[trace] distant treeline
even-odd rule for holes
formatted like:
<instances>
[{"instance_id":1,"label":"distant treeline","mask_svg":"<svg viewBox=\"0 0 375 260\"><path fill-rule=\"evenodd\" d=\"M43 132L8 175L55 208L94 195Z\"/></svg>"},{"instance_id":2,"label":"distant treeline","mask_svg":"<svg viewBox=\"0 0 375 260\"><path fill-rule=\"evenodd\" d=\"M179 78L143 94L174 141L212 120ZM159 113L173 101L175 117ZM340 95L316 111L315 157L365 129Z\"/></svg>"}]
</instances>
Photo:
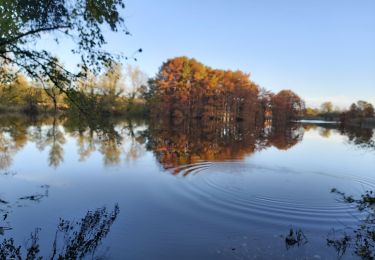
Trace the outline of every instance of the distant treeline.
<instances>
[{"instance_id":1,"label":"distant treeline","mask_svg":"<svg viewBox=\"0 0 375 260\"><path fill-rule=\"evenodd\" d=\"M72 86L74 86L63 91L50 82L34 82L27 80L27 78L21 74L16 74L16 76L5 83L0 84L0 112L21 112L29 114L36 114L40 113L61 111L78 112L96 116L101 115L132 114L143 114L145 111L145 102L142 95L142 91L147 83L147 76L137 67L128 65L124 70L121 65L115 63L100 75L96 76L89 71L82 72L83 76L77 79Z\"/></svg>"},{"instance_id":2,"label":"distant treeline","mask_svg":"<svg viewBox=\"0 0 375 260\"><path fill-rule=\"evenodd\" d=\"M375 117L374 108L372 104L365 101L358 101L357 103L353 103L348 110L344 111L340 114L340 121L345 125L351 125L364 126L366 125L375 127Z\"/></svg>"},{"instance_id":3,"label":"distant treeline","mask_svg":"<svg viewBox=\"0 0 375 260\"><path fill-rule=\"evenodd\" d=\"M250 79L250 75L238 70L237 71L213 69L201 63L194 59L190 59L186 57L178 57L169 60L162 65L159 71L154 79L150 80L148 92L146 98L150 107L151 115L158 117L183 118L191 118L208 120L233 121L243 121L254 122L272 119L277 121L293 119L303 115L305 108L304 101L296 94L290 90L283 90L276 94L261 88Z\"/></svg>"},{"instance_id":4,"label":"distant treeline","mask_svg":"<svg viewBox=\"0 0 375 260\"><path fill-rule=\"evenodd\" d=\"M334 108L333 102L328 101L323 103L320 108L307 108L305 114L305 118L310 119L319 119L340 121L341 123L345 125L360 126L368 124L374 126L375 126L375 117L374 108L372 104L362 100L360 100L355 103L351 104L349 108L345 109L341 109L337 107Z\"/></svg>"},{"instance_id":5,"label":"distant treeline","mask_svg":"<svg viewBox=\"0 0 375 260\"><path fill-rule=\"evenodd\" d=\"M34 113L65 110L85 113L95 116L101 115L134 114L143 115L148 114L154 117L181 118L190 118L208 120L217 120L226 122L243 121L252 123L263 122L268 120L279 121L285 121L302 116L305 110L304 101L296 94L290 90L283 90L276 94L261 88L250 79L250 75L240 71L236 71L213 69L195 60L184 57L178 57L169 60L163 64L155 77L150 79L137 67L128 66L125 71L120 64L112 64L105 72L98 76L86 70L82 72L83 77L74 82L74 86L63 91L48 82L39 83L29 82L24 76L19 75L9 82L0 86L0 111Z\"/></svg>"},{"instance_id":6,"label":"distant treeline","mask_svg":"<svg viewBox=\"0 0 375 260\"><path fill-rule=\"evenodd\" d=\"M50 89L44 89L40 86L34 83L28 81L24 75L18 74L16 77L6 83L0 85L0 112L22 112L30 114L34 114L39 112L48 110L53 109L54 105L53 101L50 96L54 90ZM56 104L59 108L63 109L66 107L64 103L64 99L62 95L56 95Z\"/></svg>"},{"instance_id":7,"label":"distant treeline","mask_svg":"<svg viewBox=\"0 0 375 260\"><path fill-rule=\"evenodd\" d=\"M94 117L112 115L146 115L155 118L167 118L175 120L187 119L210 120L228 122L235 122L239 121L254 124L287 122L296 119L305 118L331 120L340 120L345 124L359 124L374 117L374 108L369 102L359 101L347 110L342 110L333 107L332 102L324 102L319 109L306 108L305 103L297 94L290 90L283 90L276 94L260 87L250 79L250 75L241 71L214 69L187 57L175 57L164 62L155 77L149 78L137 67L128 65L124 70L121 64L113 63L100 75L96 75L88 70L83 70L80 77L68 88L63 91L54 84L47 82L38 83L28 81L26 77L19 74L11 80L0 85L0 112L23 112L31 114L46 112L66 111L76 113L84 113Z\"/></svg>"}]
</instances>

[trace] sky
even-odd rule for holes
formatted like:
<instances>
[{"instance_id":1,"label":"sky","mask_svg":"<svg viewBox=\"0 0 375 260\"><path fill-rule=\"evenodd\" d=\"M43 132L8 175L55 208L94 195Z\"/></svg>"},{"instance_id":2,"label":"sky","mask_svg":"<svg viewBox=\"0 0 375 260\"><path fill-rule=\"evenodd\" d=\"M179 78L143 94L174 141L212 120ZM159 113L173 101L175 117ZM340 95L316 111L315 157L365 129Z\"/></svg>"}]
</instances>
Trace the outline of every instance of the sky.
<instances>
[{"instance_id":1,"label":"sky","mask_svg":"<svg viewBox=\"0 0 375 260\"><path fill-rule=\"evenodd\" d=\"M312 0L308 1L292 0L234 0L230 1L216 0L125 0L126 7L123 13L127 27L133 35L129 36L121 34L106 33L109 50L130 56L140 47L144 51L136 56L139 61L131 63L136 64L150 76L154 76L164 61L177 56L189 56L213 68L240 70L250 73L252 81L276 93L282 89L291 89L304 98L309 106L319 106L322 102L330 100L337 106L344 107L360 99L369 101L375 104L375 0ZM78 60L69 53L69 43L63 43L55 49L64 63L69 66ZM48 48L53 49L48 43Z\"/></svg>"}]
</instances>

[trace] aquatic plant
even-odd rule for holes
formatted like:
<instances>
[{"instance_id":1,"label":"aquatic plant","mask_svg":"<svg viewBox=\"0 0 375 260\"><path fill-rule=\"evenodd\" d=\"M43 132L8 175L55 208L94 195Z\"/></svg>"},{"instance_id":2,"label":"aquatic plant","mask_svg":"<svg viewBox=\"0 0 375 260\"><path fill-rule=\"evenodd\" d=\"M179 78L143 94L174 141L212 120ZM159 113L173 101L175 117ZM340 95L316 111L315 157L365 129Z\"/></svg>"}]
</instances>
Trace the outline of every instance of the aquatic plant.
<instances>
[{"instance_id":1,"label":"aquatic plant","mask_svg":"<svg viewBox=\"0 0 375 260\"><path fill-rule=\"evenodd\" d=\"M354 254L364 259L374 259L375 257L375 195L373 191L367 191L358 198L354 198L353 196L349 196L342 192L336 189L332 189L331 192L337 194L341 199L345 203L353 204L363 216L359 220L358 226L352 227L348 227L344 230L339 231L333 230L327 239L327 245L334 248L336 251L339 259L343 256L351 249Z\"/></svg>"}]
</instances>

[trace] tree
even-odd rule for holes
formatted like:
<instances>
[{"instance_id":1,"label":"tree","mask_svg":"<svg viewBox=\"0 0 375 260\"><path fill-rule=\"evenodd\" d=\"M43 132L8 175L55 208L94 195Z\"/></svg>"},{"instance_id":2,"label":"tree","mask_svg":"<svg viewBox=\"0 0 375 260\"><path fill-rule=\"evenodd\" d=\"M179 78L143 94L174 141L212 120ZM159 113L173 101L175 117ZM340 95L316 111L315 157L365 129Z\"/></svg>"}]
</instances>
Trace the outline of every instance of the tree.
<instances>
[{"instance_id":1,"label":"tree","mask_svg":"<svg viewBox=\"0 0 375 260\"><path fill-rule=\"evenodd\" d=\"M340 120L344 125L347 124L357 124L361 125L367 118L371 118L375 117L374 110L374 108L372 104L365 101L359 100L361 101L357 101L357 103L352 103L348 111L343 111L340 115Z\"/></svg>"},{"instance_id":2,"label":"tree","mask_svg":"<svg viewBox=\"0 0 375 260\"><path fill-rule=\"evenodd\" d=\"M2 106L6 106L21 107L25 105L25 94L29 86L29 83L26 78L22 75L17 75L17 77L15 77L13 81L2 84L0 84L0 101Z\"/></svg>"},{"instance_id":3,"label":"tree","mask_svg":"<svg viewBox=\"0 0 375 260\"><path fill-rule=\"evenodd\" d=\"M286 122L291 119L294 119L301 116L305 113L305 103L297 94L290 90L282 90L272 98L273 116L273 121L277 123Z\"/></svg>"},{"instance_id":4,"label":"tree","mask_svg":"<svg viewBox=\"0 0 375 260\"><path fill-rule=\"evenodd\" d=\"M372 104L368 104L364 109L364 117L369 117L371 118L375 116L374 112L374 108Z\"/></svg>"},{"instance_id":5,"label":"tree","mask_svg":"<svg viewBox=\"0 0 375 260\"><path fill-rule=\"evenodd\" d=\"M154 80L152 82L152 86L154 106L151 112L161 115L172 117L185 117L221 120L225 121L244 120L252 121L254 119L258 105L258 101L259 87L249 79L250 75L240 71L220 70L211 68L206 66L194 59L190 59L186 57L178 57L169 60L163 64Z\"/></svg>"},{"instance_id":6,"label":"tree","mask_svg":"<svg viewBox=\"0 0 375 260\"><path fill-rule=\"evenodd\" d=\"M128 93L126 93L130 100L134 100L136 97L140 97L142 94L143 88L146 84L148 79L147 75L143 72L141 70L138 66L131 66L129 63L126 69L126 76L129 82L127 83L129 84L126 90L124 90Z\"/></svg>"},{"instance_id":7,"label":"tree","mask_svg":"<svg viewBox=\"0 0 375 260\"><path fill-rule=\"evenodd\" d=\"M357 101L357 105L359 112L360 110L361 117L365 118L368 117L374 117L374 108L372 104L365 101L359 100L361 101Z\"/></svg>"},{"instance_id":8,"label":"tree","mask_svg":"<svg viewBox=\"0 0 375 260\"><path fill-rule=\"evenodd\" d=\"M122 68L122 65L118 63L113 63L111 66L107 67L106 71L102 76L99 83L101 94L106 95L113 97L117 97L124 93L125 88L124 83Z\"/></svg>"},{"instance_id":9,"label":"tree","mask_svg":"<svg viewBox=\"0 0 375 260\"><path fill-rule=\"evenodd\" d=\"M49 81L69 96L73 96L70 92L75 86L75 79L82 77L84 73L74 73L67 70L64 66L60 64L55 56L45 50L39 50L31 45L46 34L53 35L57 44L62 36L71 41L74 45L71 52L80 57L84 71L88 68L96 72L100 71L103 67L111 65L115 61L122 57L108 52L104 48L106 41L103 32L106 25L112 31L116 32L120 31L125 34L129 33L120 14L121 9L125 7L123 0L51 0L47 1L31 0L3 0L0 4L0 61L2 69L0 69L0 79L4 81L9 79L9 75L17 73L13 70L4 70L4 66L14 67L22 71L32 79L42 82Z\"/></svg>"},{"instance_id":10,"label":"tree","mask_svg":"<svg viewBox=\"0 0 375 260\"><path fill-rule=\"evenodd\" d=\"M318 116L319 112L319 109L308 107L307 107L305 112L305 116L311 117L315 117Z\"/></svg>"},{"instance_id":11,"label":"tree","mask_svg":"<svg viewBox=\"0 0 375 260\"><path fill-rule=\"evenodd\" d=\"M353 119L356 118L361 118L361 119L365 118L374 117L374 108L372 104L361 100L356 103L357 104L353 103L350 107L350 108L348 112L348 116Z\"/></svg>"},{"instance_id":12,"label":"tree","mask_svg":"<svg viewBox=\"0 0 375 260\"><path fill-rule=\"evenodd\" d=\"M333 106L332 102L328 101L321 104L321 112L324 113L331 113L333 110Z\"/></svg>"},{"instance_id":13,"label":"tree","mask_svg":"<svg viewBox=\"0 0 375 260\"><path fill-rule=\"evenodd\" d=\"M351 118L355 118L359 116L359 111L360 113L359 109L355 103L352 103L349 110L349 115Z\"/></svg>"}]
</instances>

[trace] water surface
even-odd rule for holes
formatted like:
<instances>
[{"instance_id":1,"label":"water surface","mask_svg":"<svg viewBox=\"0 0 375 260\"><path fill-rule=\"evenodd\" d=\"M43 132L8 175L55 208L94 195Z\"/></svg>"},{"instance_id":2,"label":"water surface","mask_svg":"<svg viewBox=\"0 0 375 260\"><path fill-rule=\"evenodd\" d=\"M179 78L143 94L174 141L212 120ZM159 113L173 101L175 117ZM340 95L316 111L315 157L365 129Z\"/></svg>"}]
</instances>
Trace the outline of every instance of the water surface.
<instances>
[{"instance_id":1,"label":"water surface","mask_svg":"<svg viewBox=\"0 0 375 260\"><path fill-rule=\"evenodd\" d=\"M24 252L34 244L39 246L39 254L48 258L56 254L117 259L251 259L255 258L290 259L310 258L333 259L343 253L326 241L349 227L355 229L365 217L354 203L347 203L334 189L358 197L375 187L375 140L371 129L339 129L334 125L297 124L278 126L247 126L241 123L221 125L214 122L205 123L192 121L175 124L163 122L151 122L120 119L90 127L79 120L64 118L41 118L33 120L14 116L1 118L0 129L0 228L0 240L14 238L14 244L19 245ZM345 258L356 257L354 246L341 255Z\"/></svg>"}]
</instances>

